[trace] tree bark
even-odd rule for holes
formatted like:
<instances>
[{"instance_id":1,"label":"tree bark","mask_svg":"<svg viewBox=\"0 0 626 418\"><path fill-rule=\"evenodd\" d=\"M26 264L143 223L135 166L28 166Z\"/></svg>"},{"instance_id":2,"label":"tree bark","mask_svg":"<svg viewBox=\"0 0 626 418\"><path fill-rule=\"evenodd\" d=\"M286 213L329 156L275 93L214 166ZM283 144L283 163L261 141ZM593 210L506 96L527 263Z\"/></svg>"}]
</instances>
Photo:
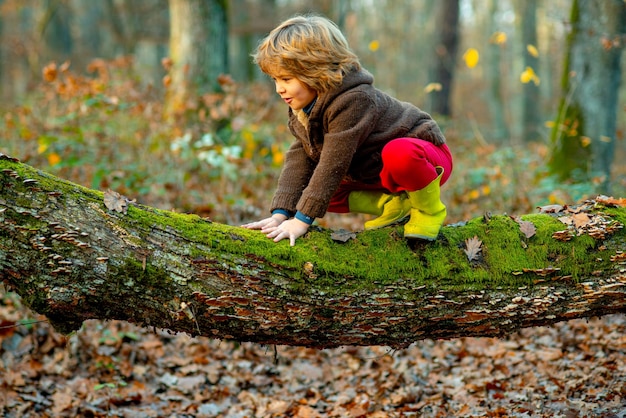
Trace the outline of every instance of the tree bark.
<instances>
[{"instance_id":1,"label":"tree bark","mask_svg":"<svg viewBox=\"0 0 626 418\"><path fill-rule=\"evenodd\" d=\"M493 128L490 136L500 143L510 138L510 135L505 116L505 110L508 104L503 100L502 81L502 45L492 39L488 48L489 55L485 67L487 73L488 87L486 91L488 98L487 102L491 119L491 125ZM490 34L495 34L498 29L495 19L501 2L497 0L490 0L488 4L489 10L488 21Z\"/></svg>"},{"instance_id":2,"label":"tree bark","mask_svg":"<svg viewBox=\"0 0 626 418\"><path fill-rule=\"evenodd\" d=\"M617 134L617 121L618 97L622 74L620 63L626 29L626 3L617 0L599 1L584 1L574 0L572 4L571 20L572 28L569 36L562 79L563 95L551 137L553 149L550 164L551 171L565 180L575 174L582 174L589 178L598 177L601 192L607 193L610 187L610 176Z\"/></svg>"},{"instance_id":3,"label":"tree bark","mask_svg":"<svg viewBox=\"0 0 626 418\"><path fill-rule=\"evenodd\" d=\"M409 242L401 237L401 225L349 235L314 228L293 247L286 242L274 243L259 232L216 223L198 217L145 207L109 192L103 194L54 177L0 153L0 279L36 312L45 315L57 330L66 333L77 330L86 319L118 319L152 327L222 339L323 348L350 345L387 345L399 348L425 338L451 338L465 336L501 336L529 327L578 318L626 311L626 234L622 226L626 219L624 200L599 198L576 207L551 208L552 213L539 213L516 218L504 215L476 218L462 225L446 225L436 242Z\"/></svg>"},{"instance_id":4,"label":"tree bark","mask_svg":"<svg viewBox=\"0 0 626 418\"><path fill-rule=\"evenodd\" d=\"M429 96L432 102L431 107L431 111L436 114L446 116L452 116L451 99L452 87L454 79L456 58L459 40L459 0L444 0L437 5L436 19L438 23L435 45L432 73L431 79L441 84L441 91L432 92Z\"/></svg>"},{"instance_id":5,"label":"tree bark","mask_svg":"<svg viewBox=\"0 0 626 418\"><path fill-rule=\"evenodd\" d=\"M521 34L523 61L523 69L531 68L535 73L540 73L539 68L539 57L532 54L528 48L531 47L538 48L537 23L537 0L519 0L513 4L519 10L516 14L520 19L518 24ZM541 101L539 87L538 83L532 81L524 84L521 97L522 104L521 125L521 134L523 142L537 141L541 141Z\"/></svg>"},{"instance_id":6,"label":"tree bark","mask_svg":"<svg viewBox=\"0 0 626 418\"><path fill-rule=\"evenodd\" d=\"M223 0L169 0L170 20L170 57L172 62L170 71L171 83L168 87L165 106L167 118L171 118L188 110L189 101L193 103L203 94L217 91L219 87L218 76L228 73L228 30L226 4Z\"/></svg>"}]
</instances>

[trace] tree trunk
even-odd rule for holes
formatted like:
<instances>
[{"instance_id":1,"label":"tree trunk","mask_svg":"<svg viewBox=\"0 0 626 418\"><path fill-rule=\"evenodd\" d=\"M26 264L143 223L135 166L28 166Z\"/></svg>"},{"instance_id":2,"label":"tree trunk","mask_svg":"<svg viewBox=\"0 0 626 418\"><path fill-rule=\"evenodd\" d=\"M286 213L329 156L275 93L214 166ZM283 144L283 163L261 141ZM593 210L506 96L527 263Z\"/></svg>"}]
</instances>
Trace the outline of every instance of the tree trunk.
<instances>
[{"instance_id":1,"label":"tree trunk","mask_svg":"<svg viewBox=\"0 0 626 418\"><path fill-rule=\"evenodd\" d=\"M189 102L194 102L201 94L218 90L218 75L228 73L227 63L228 57L227 41L228 33L226 6L224 0L170 0L170 57L172 62L170 71L171 83L168 87L165 106L168 119L188 109Z\"/></svg>"},{"instance_id":2,"label":"tree trunk","mask_svg":"<svg viewBox=\"0 0 626 418\"><path fill-rule=\"evenodd\" d=\"M626 220L626 208L616 206L625 201L606 198L590 201L577 208L552 209L553 213L525 215L522 220L503 215L474 219L464 225L445 226L437 242L408 242L401 237L401 226L339 236L315 227L292 248L287 242L274 243L259 232L216 223L191 215L178 214L142 206L109 192L103 194L56 178L0 153L0 279L35 311L46 316L61 333L77 330L86 319L120 319L148 326L223 339L324 348L348 345L387 345L400 348L425 338L451 338L465 336L500 336L530 327L576 318L626 311L626 231L620 228Z\"/></svg>"},{"instance_id":3,"label":"tree trunk","mask_svg":"<svg viewBox=\"0 0 626 418\"><path fill-rule=\"evenodd\" d=\"M9 96L6 91L4 87L5 83L5 64L7 59L7 55L5 51L5 41L3 19L4 21L4 16L0 13L0 100L6 103ZM0 10L3 6L4 0L0 0Z\"/></svg>"},{"instance_id":4,"label":"tree trunk","mask_svg":"<svg viewBox=\"0 0 626 418\"><path fill-rule=\"evenodd\" d=\"M489 46L489 57L485 65L488 76L487 78L489 85L487 90L489 111L491 116L493 130L491 136L500 143L509 138L510 135L505 116L506 104L503 99L502 86L502 46L496 39L492 39ZM488 5L489 9L489 33L493 36L497 31L496 17L499 5L501 4L499 0L490 0Z\"/></svg>"},{"instance_id":5,"label":"tree trunk","mask_svg":"<svg viewBox=\"0 0 626 418\"><path fill-rule=\"evenodd\" d=\"M618 94L621 81L620 59L623 47L623 36L626 29L626 4L620 0L594 1L582 1L574 0L571 13L572 30L569 38L562 81L563 93L559 111L552 134L553 149L550 164L551 171L563 178L569 178L578 171L588 177L600 177L601 191L608 191L616 137L616 120L618 105Z\"/></svg>"},{"instance_id":6,"label":"tree trunk","mask_svg":"<svg viewBox=\"0 0 626 418\"><path fill-rule=\"evenodd\" d=\"M438 10L436 15L437 23L437 30L435 46L433 75L431 79L441 84L441 90L433 92L428 96L432 102L430 110L434 113L445 116L451 116L452 112L450 103L450 99L452 90L458 45L459 31L458 25L459 21L459 0L444 0L437 5Z\"/></svg>"},{"instance_id":7,"label":"tree trunk","mask_svg":"<svg viewBox=\"0 0 626 418\"><path fill-rule=\"evenodd\" d=\"M278 24L277 17L278 10L275 0L258 0L254 1L246 0L237 0L229 3L229 62L229 72L236 81L250 82L261 79L265 80L263 74L251 59L251 55L260 41Z\"/></svg>"},{"instance_id":8,"label":"tree trunk","mask_svg":"<svg viewBox=\"0 0 626 418\"><path fill-rule=\"evenodd\" d=\"M535 73L539 73L539 57L531 52L532 48L538 49L537 25L536 27L537 0L518 0L515 4L519 11L516 15L520 17L519 25L521 32L521 36L524 72L530 69ZM522 99L521 132L522 140L526 142L540 140L540 129L541 121L540 114L541 104L538 81L532 80L523 84Z\"/></svg>"},{"instance_id":9,"label":"tree trunk","mask_svg":"<svg viewBox=\"0 0 626 418\"><path fill-rule=\"evenodd\" d=\"M37 28L38 34L42 39L44 47L42 55L40 59L44 62L52 60L62 62L69 59L73 50L73 40L71 34L70 23L72 19L71 13L67 4L58 0L49 0L45 2L45 9L41 20Z\"/></svg>"}]
</instances>

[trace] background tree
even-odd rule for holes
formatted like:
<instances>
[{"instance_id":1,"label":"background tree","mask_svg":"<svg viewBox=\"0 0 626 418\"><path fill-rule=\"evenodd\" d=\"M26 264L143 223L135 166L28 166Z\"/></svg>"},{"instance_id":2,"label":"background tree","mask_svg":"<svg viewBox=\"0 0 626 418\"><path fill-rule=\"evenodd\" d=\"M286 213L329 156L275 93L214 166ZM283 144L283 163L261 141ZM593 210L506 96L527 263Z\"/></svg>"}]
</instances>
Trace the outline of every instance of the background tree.
<instances>
[{"instance_id":1,"label":"background tree","mask_svg":"<svg viewBox=\"0 0 626 418\"><path fill-rule=\"evenodd\" d=\"M229 3L228 13L230 38L229 36L229 70L235 81L252 82L260 78L260 72L251 59L251 53L256 47L259 41L278 23L279 19L275 12L277 8L275 0L234 0Z\"/></svg>"},{"instance_id":2,"label":"background tree","mask_svg":"<svg viewBox=\"0 0 626 418\"><path fill-rule=\"evenodd\" d=\"M433 44L434 51L431 81L440 84L441 88L433 91L429 97L431 103L429 109L433 113L445 116L452 116L451 95L455 73L457 52L459 41L459 0L444 0L437 2L436 8L436 25L435 38Z\"/></svg>"},{"instance_id":3,"label":"background tree","mask_svg":"<svg viewBox=\"0 0 626 418\"><path fill-rule=\"evenodd\" d=\"M204 93L215 91L218 87L218 75L228 73L228 50L227 35L228 31L226 1L220 0L170 0L170 56L171 60L170 77L165 103L166 111L166 117L171 117L184 111L191 102Z\"/></svg>"},{"instance_id":4,"label":"background tree","mask_svg":"<svg viewBox=\"0 0 626 418\"><path fill-rule=\"evenodd\" d=\"M6 58L5 55L5 45L2 41L4 38L3 33L4 27L3 16L0 12L0 63L4 62ZM4 70L5 70L3 65L0 65L0 100L5 99L6 92L4 88L3 77ZM0 0L0 10L2 10L4 0Z\"/></svg>"},{"instance_id":5,"label":"background tree","mask_svg":"<svg viewBox=\"0 0 626 418\"><path fill-rule=\"evenodd\" d=\"M44 62L54 57L67 57L71 55L73 47L73 41L70 28L71 20L71 15L66 8L64 3L60 0L45 0L40 11L43 15L38 20L39 22L36 28L37 35L43 40L44 48L42 56Z\"/></svg>"},{"instance_id":6,"label":"background tree","mask_svg":"<svg viewBox=\"0 0 626 418\"><path fill-rule=\"evenodd\" d=\"M563 91L558 113L551 136L553 149L550 164L551 171L564 179L574 177L599 177L600 191L608 192L616 140L616 122L618 97L622 74L620 61L623 49L626 27L626 4L620 0L594 1L585 1L573 0L571 12L571 32L569 36L562 80Z\"/></svg>"},{"instance_id":7,"label":"background tree","mask_svg":"<svg viewBox=\"0 0 626 418\"><path fill-rule=\"evenodd\" d=\"M514 2L517 12L519 31L522 33L520 37L523 60L522 61L523 68L522 77L523 86L521 98L521 117L519 118L521 126L520 133L523 141L534 141L540 139L540 131L541 119L540 114L542 110L539 88L540 78L537 73L539 72L539 60L536 16L537 12L537 0L518 0Z\"/></svg>"},{"instance_id":8,"label":"background tree","mask_svg":"<svg viewBox=\"0 0 626 418\"><path fill-rule=\"evenodd\" d=\"M506 105L503 99L502 52L506 45L507 39L505 32L500 31L499 24L497 18L499 11L499 7L502 3L497 0L489 0L488 26L489 30L489 42L486 69L488 84L487 93L489 110L491 118L492 127L488 131L494 140L501 142L509 137L509 131L505 117L505 111Z\"/></svg>"}]
</instances>

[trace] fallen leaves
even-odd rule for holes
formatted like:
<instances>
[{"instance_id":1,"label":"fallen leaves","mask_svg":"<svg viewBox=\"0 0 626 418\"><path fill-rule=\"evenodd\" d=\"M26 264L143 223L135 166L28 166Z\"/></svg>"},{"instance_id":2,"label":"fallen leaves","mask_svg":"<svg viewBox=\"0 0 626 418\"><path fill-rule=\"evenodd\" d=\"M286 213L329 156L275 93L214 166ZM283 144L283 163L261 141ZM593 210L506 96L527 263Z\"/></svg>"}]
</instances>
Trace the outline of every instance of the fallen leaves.
<instances>
[{"instance_id":1,"label":"fallen leaves","mask_svg":"<svg viewBox=\"0 0 626 418\"><path fill-rule=\"evenodd\" d=\"M557 416L570 409L583 416L612 416L622 411L626 387L626 370L620 367L626 332L626 318L620 314L600 319L575 320L550 326L527 329L507 338L460 338L452 340L425 340L408 348L392 352L386 347L349 347L341 349L317 350L298 347L279 347L277 357L267 347L249 343L240 344L150 330L119 321L88 321L68 342L58 337L48 324L17 328L12 335L0 336L3 369L0 378L4 396L0 397L0 416L39 416L44 410L59 416L170 416L178 414L203 417L221 416L366 417L372 418L396 416ZM29 312L0 303L0 315L12 320ZM137 334L137 339L124 337Z\"/></svg>"},{"instance_id":2,"label":"fallen leaves","mask_svg":"<svg viewBox=\"0 0 626 418\"><path fill-rule=\"evenodd\" d=\"M616 199L612 197L599 196L594 199L585 201L584 203L578 206L554 205L539 207L540 213L555 214L560 222L567 225L567 229L554 232L552 236L555 239L561 241L570 241L574 236L588 235L598 240L602 240L613 234L619 229L624 228L620 222L614 220L605 214L597 210L597 206L600 205L617 207L626 205L626 199L622 198Z\"/></svg>"},{"instance_id":3,"label":"fallen leaves","mask_svg":"<svg viewBox=\"0 0 626 418\"><path fill-rule=\"evenodd\" d=\"M531 238L532 237L536 234L536 228L534 224L532 222L528 221L521 220L520 218L516 218L516 222L519 224L521 232L524 234L527 239Z\"/></svg>"},{"instance_id":4,"label":"fallen leaves","mask_svg":"<svg viewBox=\"0 0 626 418\"><path fill-rule=\"evenodd\" d=\"M104 194L104 203L107 209L121 213L126 214L128 209L129 204L135 203L135 200L130 200L126 197L122 195L117 192L111 190L107 190Z\"/></svg>"},{"instance_id":5,"label":"fallen leaves","mask_svg":"<svg viewBox=\"0 0 626 418\"><path fill-rule=\"evenodd\" d=\"M477 236L473 236L475 237L470 238L465 241L465 247L464 251L467 257L470 262L479 260L482 250L482 242Z\"/></svg>"},{"instance_id":6,"label":"fallen leaves","mask_svg":"<svg viewBox=\"0 0 626 418\"><path fill-rule=\"evenodd\" d=\"M595 198L596 202L597 202L606 206L613 207L626 207L626 198L616 198L602 195Z\"/></svg>"},{"instance_id":7,"label":"fallen leaves","mask_svg":"<svg viewBox=\"0 0 626 418\"><path fill-rule=\"evenodd\" d=\"M6 160L12 162L20 162L20 160L16 158L10 156L0 152L0 160Z\"/></svg>"},{"instance_id":8,"label":"fallen leaves","mask_svg":"<svg viewBox=\"0 0 626 418\"><path fill-rule=\"evenodd\" d=\"M336 242L343 243L347 242L352 239L356 239L356 233L343 229L338 229L340 230L333 231L331 234L331 239Z\"/></svg>"},{"instance_id":9,"label":"fallen leaves","mask_svg":"<svg viewBox=\"0 0 626 418\"><path fill-rule=\"evenodd\" d=\"M568 226L568 230L558 231L553 234L553 238L563 241L568 241L575 236L580 236L584 234L591 236L598 240L602 240L611 235L624 226L622 224L610 218L598 213L587 213L581 212L570 215L560 216L558 220Z\"/></svg>"}]
</instances>

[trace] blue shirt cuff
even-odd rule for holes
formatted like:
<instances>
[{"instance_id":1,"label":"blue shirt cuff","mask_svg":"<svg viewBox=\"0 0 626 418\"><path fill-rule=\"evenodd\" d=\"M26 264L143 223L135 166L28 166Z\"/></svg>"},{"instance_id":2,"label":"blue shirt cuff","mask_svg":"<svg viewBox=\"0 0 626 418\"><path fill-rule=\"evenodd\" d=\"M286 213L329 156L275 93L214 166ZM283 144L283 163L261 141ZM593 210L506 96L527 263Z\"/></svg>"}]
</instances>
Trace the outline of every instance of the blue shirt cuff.
<instances>
[{"instance_id":1,"label":"blue shirt cuff","mask_svg":"<svg viewBox=\"0 0 626 418\"><path fill-rule=\"evenodd\" d=\"M297 211L295 217L297 219L310 225L314 222L315 218L313 217L311 217L299 211Z\"/></svg>"},{"instance_id":2,"label":"blue shirt cuff","mask_svg":"<svg viewBox=\"0 0 626 418\"><path fill-rule=\"evenodd\" d=\"M271 213L272 215L277 214L281 214L287 217L287 218L291 218L293 215L293 214L286 210L282 209L274 209Z\"/></svg>"}]
</instances>

